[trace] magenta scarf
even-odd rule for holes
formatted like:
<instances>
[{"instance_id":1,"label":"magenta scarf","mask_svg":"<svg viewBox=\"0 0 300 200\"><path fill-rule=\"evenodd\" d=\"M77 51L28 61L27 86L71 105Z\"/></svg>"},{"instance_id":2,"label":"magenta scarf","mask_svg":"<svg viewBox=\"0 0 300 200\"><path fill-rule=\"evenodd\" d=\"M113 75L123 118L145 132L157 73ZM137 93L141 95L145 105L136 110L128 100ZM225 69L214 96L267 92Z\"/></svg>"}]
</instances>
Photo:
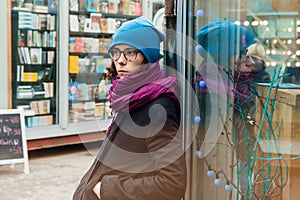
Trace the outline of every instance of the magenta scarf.
<instances>
[{"instance_id":1,"label":"magenta scarf","mask_svg":"<svg viewBox=\"0 0 300 200\"><path fill-rule=\"evenodd\" d=\"M116 78L114 79L112 85L109 90L109 99L111 108L116 112L125 112L132 111L141 107L152 101L160 96L167 96L173 99L177 99L176 95L175 95L178 88L178 84L176 78L171 76L166 78L164 71L161 70L158 61L154 63L145 65L142 65L143 69L138 73L133 75L129 75L123 78L124 79Z\"/></svg>"}]
</instances>

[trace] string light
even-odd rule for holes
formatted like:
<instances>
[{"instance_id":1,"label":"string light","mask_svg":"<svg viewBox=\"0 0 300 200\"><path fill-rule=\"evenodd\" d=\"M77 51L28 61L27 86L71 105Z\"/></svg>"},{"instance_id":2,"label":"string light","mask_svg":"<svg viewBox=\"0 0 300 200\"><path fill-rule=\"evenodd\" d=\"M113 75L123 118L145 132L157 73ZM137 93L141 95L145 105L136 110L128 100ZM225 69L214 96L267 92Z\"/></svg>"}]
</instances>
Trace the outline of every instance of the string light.
<instances>
[{"instance_id":1,"label":"string light","mask_svg":"<svg viewBox=\"0 0 300 200\"><path fill-rule=\"evenodd\" d=\"M207 176L210 178L214 177L215 173L213 170L209 170L208 172L207 170Z\"/></svg>"},{"instance_id":2,"label":"string light","mask_svg":"<svg viewBox=\"0 0 300 200\"><path fill-rule=\"evenodd\" d=\"M216 186L220 186L222 184L222 180L220 178L216 178L214 181L214 183Z\"/></svg>"},{"instance_id":3,"label":"string light","mask_svg":"<svg viewBox=\"0 0 300 200\"><path fill-rule=\"evenodd\" d=\"M244 23L244 26L249 26L250 25L249 21L244 21L243 25Z\"/></svg>"},{"instance_id":4,"label":"string light","mask_svg":"<svg viewBox=\"0 0 300 200\"><path fill-rule=\"evenodd\" d=\"M225 190L229 192L231 192L233 189L233 185L231 185L230 183L225 185Z\"/></svg>"}]
</instances>

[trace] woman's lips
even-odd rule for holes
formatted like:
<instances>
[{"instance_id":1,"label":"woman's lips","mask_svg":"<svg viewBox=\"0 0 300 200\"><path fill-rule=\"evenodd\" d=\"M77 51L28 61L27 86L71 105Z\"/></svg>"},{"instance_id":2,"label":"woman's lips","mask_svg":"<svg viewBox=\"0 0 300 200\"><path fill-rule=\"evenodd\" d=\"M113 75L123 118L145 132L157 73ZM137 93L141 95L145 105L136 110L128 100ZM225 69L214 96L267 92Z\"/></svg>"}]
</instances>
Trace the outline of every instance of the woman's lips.
<instances>
[{"instance_id":1,"label":"woman's lips","mask_svg":"<svg viewBox=\"0 0 300 200\"><path fill-rule=\"evenodd\" d=\"M123 75L127 73L127 71L123 70L118 70L118 74L121 75Z\"/></svg>"}]
</instances>

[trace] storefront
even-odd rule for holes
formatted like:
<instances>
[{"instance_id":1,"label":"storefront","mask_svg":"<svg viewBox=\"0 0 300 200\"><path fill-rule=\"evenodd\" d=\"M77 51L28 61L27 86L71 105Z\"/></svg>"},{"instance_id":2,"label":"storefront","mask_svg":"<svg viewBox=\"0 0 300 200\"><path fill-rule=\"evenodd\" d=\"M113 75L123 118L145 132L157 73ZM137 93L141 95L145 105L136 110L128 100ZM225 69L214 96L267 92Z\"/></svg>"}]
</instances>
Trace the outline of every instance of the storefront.
<instances>
[{"instance_id":1,"label":"storefront","mask_svg":"<svg viewBox=\"0 0 300 200\"><path fill-rule=\"evenodd\" d=\"M300 181L297 144L300 127L299 88L300 81L299 38L300 26L298 1L262 0L167 1L155 0L132 1L52 0L20 0L10 1L0 1L0 15L2 22L0 53L2 68L0 75L2 82L0 102L0 109L7 109L21 107L26 110L26 117L28 148L33 149L99 140L103 139L105 131L111 120L111 114L107 99L107 90L111 82L105 75L105 65L110 63L106 50L116 29L125 21L143 15L152 20L161 28L166 28L167 38L165 61L170 69L175 69L181 84L182 118L182 129L188 166L189 180L185 200L209 199L295 199L297 185ZM162 20L167 9L166 23Z\"/></svg>"},{"instance_id":2,"label":"storefront","mask_svg":"<svg viewBox=\"0 0 300 200\"><path fill-rule=\"evenodd\" d=\"M190 178L186 199L192 200L197 199L296 199L297 187L300 178L298 172L299 162L298 137L300 125L299 106L299 69L299 6L298 1L255 0L251 1L204 1L200 1L177 2L177 43L178 47L176 52L178 57L177 70L192 85L183 87L184 123L183 131L185 136Z\"/></svg>"}]
</instances>

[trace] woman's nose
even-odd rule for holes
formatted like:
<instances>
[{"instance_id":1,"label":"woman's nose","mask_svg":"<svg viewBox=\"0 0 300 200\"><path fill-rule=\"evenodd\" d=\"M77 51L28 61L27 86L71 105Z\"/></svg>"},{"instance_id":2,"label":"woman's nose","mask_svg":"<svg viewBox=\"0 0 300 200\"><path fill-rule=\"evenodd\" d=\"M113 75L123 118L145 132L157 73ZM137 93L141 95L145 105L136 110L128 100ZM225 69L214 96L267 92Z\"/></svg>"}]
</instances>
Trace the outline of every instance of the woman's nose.
<instances>
[{"instance_id":1,"label":"woman's nose","mask_svg":"<svg viewBox=\"0 0 300 200\"><path fill-rule=\"evenodd\" d=\"M118 60L116 60L120 63L124 63L126 60L124 53L122 52Z\"/></svg>"}]
</instances>

